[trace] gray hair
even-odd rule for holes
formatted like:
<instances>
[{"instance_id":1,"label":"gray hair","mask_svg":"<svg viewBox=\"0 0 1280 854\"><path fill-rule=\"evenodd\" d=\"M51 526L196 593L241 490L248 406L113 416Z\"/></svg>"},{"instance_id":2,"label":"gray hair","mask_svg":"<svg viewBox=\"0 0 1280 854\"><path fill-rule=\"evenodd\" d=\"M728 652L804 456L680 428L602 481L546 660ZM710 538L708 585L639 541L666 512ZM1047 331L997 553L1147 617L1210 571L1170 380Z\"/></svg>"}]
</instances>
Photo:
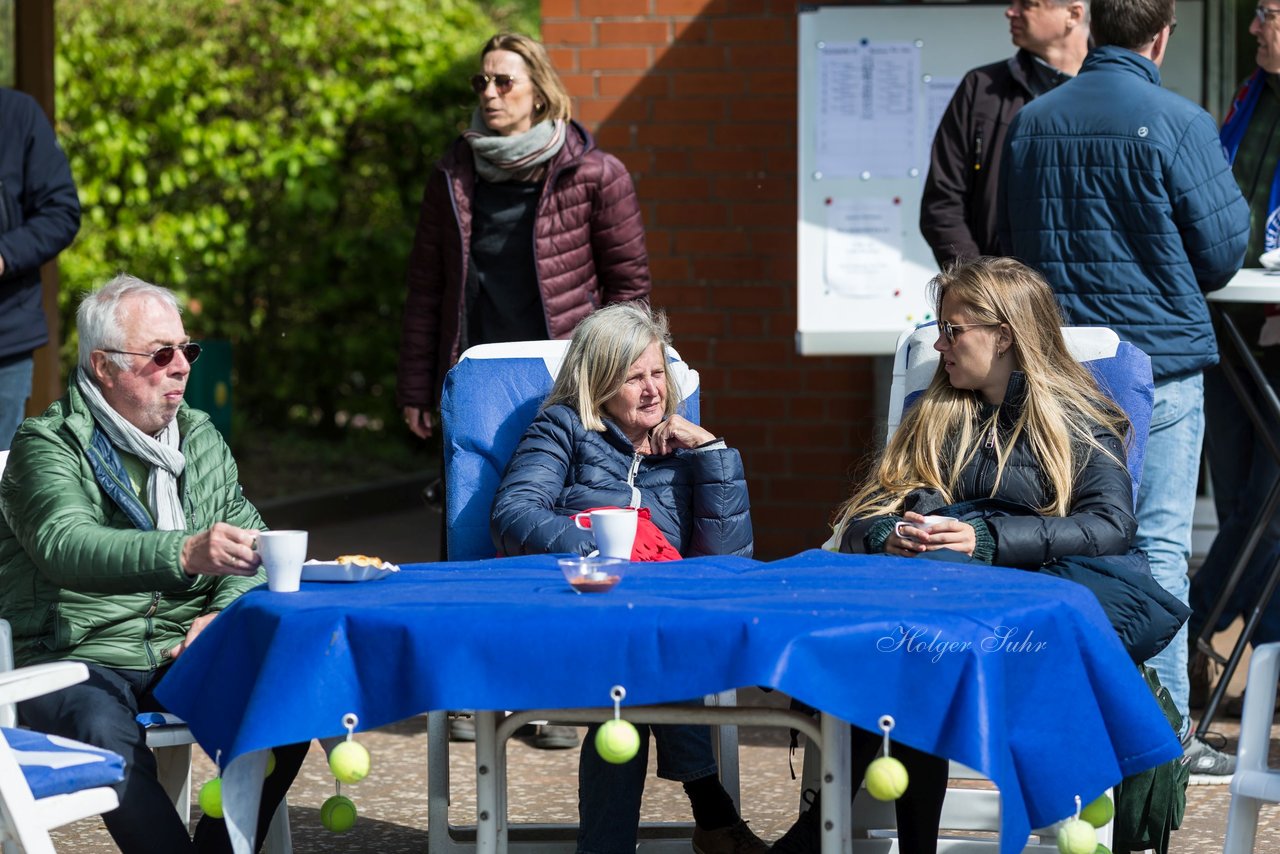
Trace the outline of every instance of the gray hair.
<instances>
[{"instance_id":1,"label":"gray hair","mask_svg":"<svg viewBox=\"0 0 1280 854\"><path fill-rule=\"evenodd\" d=\"M653 312L641 302L614 303L597 310L581 322L575 330L551 392L543 405L565 404L576 410L588 430L603 431L603 406L620 391L632 366L654 342L662 345L664 352L671 342L666 316L662 311ZM666 371L664 415L669 416L675 412L680 398L679 388L672 371Z\"/></svg>"},{"instance_id":2,"label":"gray hair","mask_svg":"<svg viewBox=\"0 0 1280 854\"><path fill-rule=\"evenodd\" d=\"M120 305L124 300L132 298L150 298L169 306L181 315L181 307L174 293L166 288L149 283L130 275L121 273L85 296L78 307L76 318L79 337L78 364L92 378L93 372L91 355L95 350L121 349L125 343L118 313ZM128 357L120 354L107 355L121 370L129 367Z\"/></svg>"}]
</instances>

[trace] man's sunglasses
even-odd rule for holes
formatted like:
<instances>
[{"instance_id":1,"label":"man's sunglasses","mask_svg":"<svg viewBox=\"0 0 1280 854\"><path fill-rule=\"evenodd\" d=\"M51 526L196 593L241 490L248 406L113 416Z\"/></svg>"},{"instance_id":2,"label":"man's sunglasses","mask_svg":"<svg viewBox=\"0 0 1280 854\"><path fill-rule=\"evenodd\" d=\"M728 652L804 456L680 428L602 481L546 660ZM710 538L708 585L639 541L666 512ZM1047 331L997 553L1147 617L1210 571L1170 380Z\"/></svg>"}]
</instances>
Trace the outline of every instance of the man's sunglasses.
<instances>
[{"instance_id":1,"label":"man's sunglasses","mask_svg":"<svg viewBox=\"0 0 1280 854\"><path fill-rule=\"evenodd\" d=\"M102 352L117 354L123 354L147 357L155 362L157 366L162 368L168 366L173 360L177 352L181 351L188 364L194 364L199 357L202 350L200 343L190 342L182 345L165 345L149 353L109 349L103 348Z\"/></svg>"},{"instance_id":2,"label":"man's sunglasses","mask_svg":"<svg viewBox=\"0 0 1280 854\"><path fill-rule=\"evenodd\" d=\"M491 81L497 92L503 95L507 94L520 78L504 74L491 75L477 74L470 78L471 86L476 94L483 94Z\"/></svg>"}]
</instances>

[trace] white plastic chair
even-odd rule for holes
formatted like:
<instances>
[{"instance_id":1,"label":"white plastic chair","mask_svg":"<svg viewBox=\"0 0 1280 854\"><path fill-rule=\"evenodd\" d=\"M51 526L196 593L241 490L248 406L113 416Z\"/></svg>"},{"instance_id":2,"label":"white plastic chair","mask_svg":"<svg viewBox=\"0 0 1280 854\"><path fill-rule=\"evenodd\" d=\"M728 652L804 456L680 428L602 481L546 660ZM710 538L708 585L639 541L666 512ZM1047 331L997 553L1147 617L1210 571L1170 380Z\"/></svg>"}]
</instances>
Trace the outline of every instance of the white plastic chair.
<instances>
[{"instance_id":1,"label":"white plastic chair","mask_svg":"<svg viewBox=\"0 0 1280 854\"><path fill-rule=\"evenodd\" d=\"M0 846L12 845L27 854L55 854L49 831L78 820L111 811L118 806L118 798L111 784L123 779L123 757L66 740L10 729L0 732ZM12 670L0 675L0 702L8 705L58 690L89 678L87 668L79 662L58 662ZM27 750L11 746L10 739L22 734L36 742ZM65 772L73 768L76 780L65 779Z\"/></svg>"},{"instance_id":2,"label":"white plastic chair","mask_svg":"<svg viewBox=\"0 0 1280 854\"><path fill-rule=\"evenodd\" d=\"M146 728L146 743L155 755L157 766L157 777L185 824L190 826L191 812L192 748L196 740L188 727L177 716L164 715L162 720L153 720L153 715L140 715L140 723ZM288 815L287 799L281 801L274 815L263 845L263 854L292 854L292 843ZM0 675L14 670L11 628L7 620L0 619ZM0 727L16 727L16 709L12 701L0 701ZM8 450L0 451L0 477L3 476L9 454Z\"/></svg>"},{"instance_id":3,"label":"white plastic chair","mask_svg":"<svg viewBox=\"0 0 1280 854\"><path fill-rule=\"evenodd\" d=\"M448 527L448 558L453 561L485 559L495 556L489 525L493 499L507 463L552 386L568 346L568 340L492 343L467 349L446 377L441 406L446 472L446 520ZM430 714L428 737L429 849L439 854L471 848L459 843L469 838L469 831L448 825L448 743L445 711ZM736 725L719 724L715 744L722 783L736 804L739 800L739 774ZM669 367L681 391L680 413L696 423L699 419L699 374L682 361L675 349L668 349ZM517 829L517 838L528 832L553 848L572 844L574 826L530 825ZM641 840L661 839L665 831L675 832L686 846L692 825L641 826ZM704 698L708 706L735 706L736 690Z\"/></svg>"},{"instance_id":4,"label":"white plastic chair","mask_svg":"<svg viewBox=\"0 0 1280 854\"><path fill-rule=\"evenodd\" d=\"M1270 769L1268 762L1271 727L1276 708L1277 683L1280 678L1280 642L1255 646L1251 657L1246 687L1237 758L1237 769L1230 783L1231 798L1224 844L1224 854L1250 854L1254 851L1260 806L1265 803L1280 803L1280 770Z\"/></svg>"}]
</instances>

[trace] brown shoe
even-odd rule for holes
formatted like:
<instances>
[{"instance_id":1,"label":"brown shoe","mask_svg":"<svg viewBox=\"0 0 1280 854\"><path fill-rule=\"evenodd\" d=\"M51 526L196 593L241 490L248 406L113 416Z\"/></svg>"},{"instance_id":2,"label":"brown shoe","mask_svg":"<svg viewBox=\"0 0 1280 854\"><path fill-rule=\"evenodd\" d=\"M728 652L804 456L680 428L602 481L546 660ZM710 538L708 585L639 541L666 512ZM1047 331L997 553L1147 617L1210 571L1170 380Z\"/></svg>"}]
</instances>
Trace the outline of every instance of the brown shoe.
<instances>
[{"instance_id":1,"label":"brown shoe","mask_svg":"<svg viewBox=\"0 0 1280 854\"><path fill-rule=\"evenodd\" d=\"M736 824L714 830L704 830L697 826L693 832L692 845L695 854L768 854L770 847L754 834L743 820L739 819Z\"/></svg>"}]
</instances>

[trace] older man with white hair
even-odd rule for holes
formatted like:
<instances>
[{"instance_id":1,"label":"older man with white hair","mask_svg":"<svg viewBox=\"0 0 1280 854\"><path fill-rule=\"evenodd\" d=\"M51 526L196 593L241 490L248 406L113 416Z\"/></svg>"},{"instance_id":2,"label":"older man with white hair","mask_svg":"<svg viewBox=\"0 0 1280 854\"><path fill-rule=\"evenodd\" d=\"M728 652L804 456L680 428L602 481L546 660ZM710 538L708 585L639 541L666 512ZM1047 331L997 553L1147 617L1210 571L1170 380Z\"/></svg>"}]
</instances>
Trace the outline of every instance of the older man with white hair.
<instances>
[{"instance_id":1,"label":"older man with white hair","mask_svg":"<svg viewBox=\"0 0 1280 854\"><path fill-rule=\"evenodd\" d=\"M18 429L0 487L0 614L12 624L17 665L57 660L84 661L90 672L88 681L17 706L23 724L113 750L126 758L126 777L118 787L120 808L104 815L104 823L122 852L230 851L223 821L204 816L192 840L156 777L156 765L135 716L141 711L162 710L153 695L171 663L232 600L264 579L252 544L263 521L239 489L237 468L227 446L206 415L183 405L185 387L201 347L188 339L173 292L122 274L86 297L78 309L79 363L65 396ZM277 767L265 783L258 840L301 765L307 744L276 749Z\"/></svg>"}]
</instances>

